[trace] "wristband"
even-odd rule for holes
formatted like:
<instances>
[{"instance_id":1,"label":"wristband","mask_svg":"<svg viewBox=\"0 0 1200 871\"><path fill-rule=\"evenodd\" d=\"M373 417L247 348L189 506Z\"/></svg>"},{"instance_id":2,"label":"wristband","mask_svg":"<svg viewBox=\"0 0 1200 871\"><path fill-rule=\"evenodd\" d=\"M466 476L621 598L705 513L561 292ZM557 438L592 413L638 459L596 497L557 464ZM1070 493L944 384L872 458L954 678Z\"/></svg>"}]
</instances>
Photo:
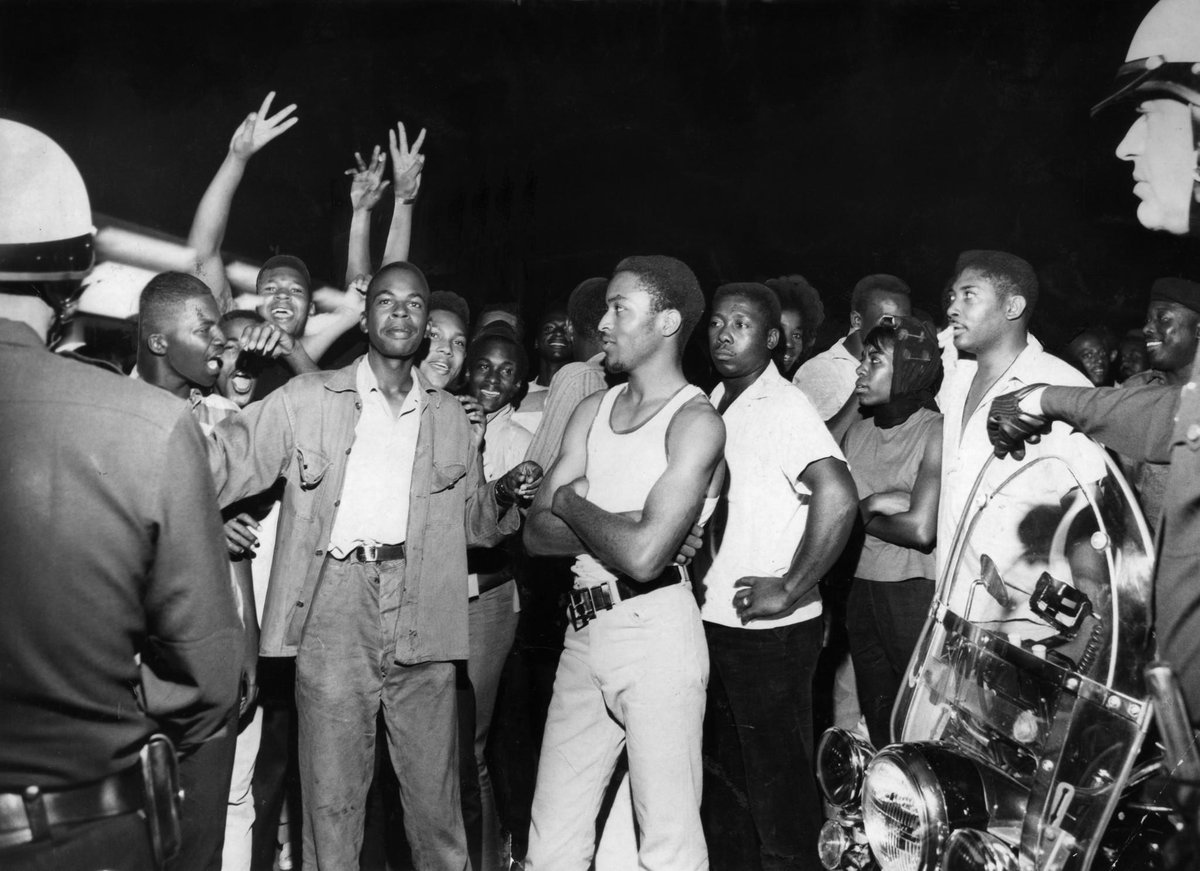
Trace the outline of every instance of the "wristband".
<instances>
[{"instance_id":1,"label":"wristband","mask_svg":"<svg viewBox=\"0 0 1200 871\"><path fill-rule=\"evenodd\" d=\"M417 199L416 195L409 197L405 197L398 195L395 198L397 203L407 205L411 205L415 203Z\"/></svg>"}]
</instances>

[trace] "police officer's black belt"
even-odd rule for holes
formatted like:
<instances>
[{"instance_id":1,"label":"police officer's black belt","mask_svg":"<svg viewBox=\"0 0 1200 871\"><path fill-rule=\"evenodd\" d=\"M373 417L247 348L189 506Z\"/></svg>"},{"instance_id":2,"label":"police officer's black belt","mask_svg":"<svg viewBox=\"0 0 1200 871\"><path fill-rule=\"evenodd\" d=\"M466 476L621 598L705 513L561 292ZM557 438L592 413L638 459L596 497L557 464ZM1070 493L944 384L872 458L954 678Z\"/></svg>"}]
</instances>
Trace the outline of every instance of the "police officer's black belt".
<instances>
[{"instance_id":1,"label":"police officer's black belt","mask_svg":"<svg viewBox=\"0 0 1200 871\"><path fill-rule=\"evenodd\" d=\"M618 573L615 580L585 589L571 590L568 605L568 614L575 629L580 630L603 610L609 610L622 601L680 583L687 578L686 568L673 564L657 577L649 581L640 582L627 575ZM616 596L612 595L615 586Z\"/></svg>"},{"instance_id":2,"label":"police officer's black belt","mask_svg":"<svg viewBox=\"0 0 1200 871\"><path fill-rule=\"evenodd\" d=\"M140 810L144 804L144 787L140 762L123 771L84 785L57 790L42 790L37 787L30 787L21 792L0 793L0 847L8 847L50 837L52 827L115 816Z\"/></svg>"}]
</instances>

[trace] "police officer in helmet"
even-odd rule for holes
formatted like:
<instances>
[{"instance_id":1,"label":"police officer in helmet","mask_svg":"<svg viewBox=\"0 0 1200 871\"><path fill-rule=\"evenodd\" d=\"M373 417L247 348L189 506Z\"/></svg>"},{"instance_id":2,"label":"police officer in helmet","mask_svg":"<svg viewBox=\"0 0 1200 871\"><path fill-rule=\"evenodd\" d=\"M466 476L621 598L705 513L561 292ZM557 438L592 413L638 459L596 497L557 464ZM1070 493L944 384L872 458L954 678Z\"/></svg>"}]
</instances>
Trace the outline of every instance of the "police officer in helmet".
<instances>
[{"instance_id":1,"label":"police officer in helmet","mask_svg":"<svg viewBox=\"0 0 1200 871\"><path fill-rule=\"evenodd\" d=\"M87 190L73 162L53 140L25 125L0 118L0 373L0 603L0 867L7 869L103 868L118 871L162 868L180 840L174 743L183 753L201 746L223 726L237 700L241 629L234 607L218 512L200 431L185 405L159 390L52 353L46 347L69 316L94 256Z\"/></svg>"}]
</instances>

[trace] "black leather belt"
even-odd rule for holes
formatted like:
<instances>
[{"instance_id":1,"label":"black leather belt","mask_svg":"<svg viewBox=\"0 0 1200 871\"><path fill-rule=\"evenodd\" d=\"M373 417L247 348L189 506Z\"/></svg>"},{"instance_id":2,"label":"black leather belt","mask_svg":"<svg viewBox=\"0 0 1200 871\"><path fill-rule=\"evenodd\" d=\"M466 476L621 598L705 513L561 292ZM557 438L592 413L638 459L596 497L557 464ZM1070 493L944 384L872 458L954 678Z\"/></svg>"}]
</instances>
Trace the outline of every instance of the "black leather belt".
<instances>
[{"instance_id":1,"label":"black leather belt","mask_svg":"<svg viewBox=\"0 0 1200 871\"><path fill-rule=\"evenodd\" d=\"M384 561L406 559L406 545L402 543L394 545L361 545L352 549L347 556L348 559L366 563L374 563Z\"/></svg>"},{"instance_id":2,"label":"black leather belt","mask_svg":"<svg viewBox=\"0 0 1200 871\"><path fill-rule=\"evenodd\" d=\"M641 582L619 572L615 580L585 589L574 589L569 593L568 614L575 630L582 629L603 610L609 610L622 601L688 580L686 567L673 564L657 577L649 581Z\"/></svg>"},{"instance_id":3,"label":"black leather belt","mask_svg":"<svg viewBox=\"0 0 1200 871\"><path fill-rule=\"evenodd\" d=\"M506 568L501 570L493 572L486 572L476 573L479 595L481 595L495 589L513 579L513 575L511 569Z\"/></svg>"},{"instance_id":4,"label":"black leather belt","mask_svg":"<svg viewBox=\"0 0 1200 871\"><path fill-rule=\"evenodd\" d=\"M29 787L23 791L0 793L0 847L12 846L49 837L51 827L110 817L141 810L144 805L144 785L140 762L123 771L84 785L57 790L42 790L37 787Z\"/></svg>"}]
</instances>

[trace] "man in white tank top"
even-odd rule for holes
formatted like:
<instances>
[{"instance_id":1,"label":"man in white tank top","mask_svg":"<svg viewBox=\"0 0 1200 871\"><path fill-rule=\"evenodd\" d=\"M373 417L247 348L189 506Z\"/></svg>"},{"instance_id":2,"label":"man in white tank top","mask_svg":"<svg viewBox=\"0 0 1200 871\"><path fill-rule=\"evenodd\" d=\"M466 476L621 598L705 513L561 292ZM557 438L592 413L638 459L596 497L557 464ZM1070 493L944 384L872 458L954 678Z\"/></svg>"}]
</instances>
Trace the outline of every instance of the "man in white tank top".
<instances>
[{"instance_id":1,"label":"man in white tank top","mask_svg":"<svg viewBox=\"0 0 1200 871\"><path fill-rule=\"evenodd\" d=\"M685 572L673 560L700 515L724 446L724 426L699 389L687 383L680 364L685 343L703 313L704 301L695 275L677 259L657 256L627 258L618 265L606 293L607 311L599 326L608 370L628 374L628 384L585 398L568 423L560 454L530 512L524 540L531 555L577 555L571 619L558 669L541 752L526 867L532 871L585 871L594 856L596 814L622 748L627 750L632 801L641 832L638 868L680 871L709 867L699 813L702 780L701 735L709 661L700 616Z\"/></svg>"}]
</instances>

